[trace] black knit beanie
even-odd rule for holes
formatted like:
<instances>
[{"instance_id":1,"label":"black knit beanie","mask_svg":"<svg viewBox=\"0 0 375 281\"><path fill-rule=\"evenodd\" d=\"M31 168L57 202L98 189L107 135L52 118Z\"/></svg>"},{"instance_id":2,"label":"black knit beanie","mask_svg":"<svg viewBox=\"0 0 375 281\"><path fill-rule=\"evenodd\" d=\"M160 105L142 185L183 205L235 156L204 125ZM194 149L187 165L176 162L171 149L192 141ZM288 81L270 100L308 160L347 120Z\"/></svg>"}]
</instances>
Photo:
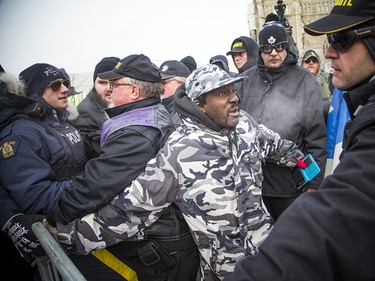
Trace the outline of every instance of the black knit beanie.
<instances>
[{"instance_id":1,"label":"black knit beanie","mask_svg":"<svg viewBox=\"0 0 375 281\"><path fill-rule=\"evenodd\" d=\"M266 45L274 45L283 42L287 42L287 35L286 31L281 22L273 21L264 24L259 33L259 46Z\"/></svg>"},{"instance_id":2,"label":"black knit beanie","mask_svg":"<svg viewBox=\"0 0 375 281\"><path fill-rule=\"evenodd\" d=\"M69 75L64 68L62 68L58 69L62 72L66 80L68 80L70 83L70 76Z\"/></svg>"},{"instance_id":3,"label":"black knit beanie","mask_svg":"<svg viewBox=\"0 0 375 281\"><path fill-rule=\"evenodd\" d=\"M197 64L195 60L192 56L187 56L180 60L180 62L181 62L191 71L189 72L193 72L197 67Z\"/></svg>"},{"instance_id":4,"label":"black knit beanie","mask_svg":"<svg viewBox=\"0 0 375 281\"><path fill-rule=\"evenodd\" d=\"M117 64L120 60L120 58L116 57L105 57L96 65L93 76L93 81L95 84L95 81L98 75L98 73L106 72L114 69Z\"/></svg>"},{"instance_id":5,"label":"black knit beanie","mask_svg":"<svg viewBox=\"0 0 375 281\"><path fill-rule=\"evenodd\" d=\"M29 96L36 94L42 96L43 92L47 85L48 85L53 81L60 78L65 79L64 74L56 67L49 64L43 63L37 63L22 71L19 75L19 79L25 83L26 89L26 95Z\"/></svg>"}]
</instances>

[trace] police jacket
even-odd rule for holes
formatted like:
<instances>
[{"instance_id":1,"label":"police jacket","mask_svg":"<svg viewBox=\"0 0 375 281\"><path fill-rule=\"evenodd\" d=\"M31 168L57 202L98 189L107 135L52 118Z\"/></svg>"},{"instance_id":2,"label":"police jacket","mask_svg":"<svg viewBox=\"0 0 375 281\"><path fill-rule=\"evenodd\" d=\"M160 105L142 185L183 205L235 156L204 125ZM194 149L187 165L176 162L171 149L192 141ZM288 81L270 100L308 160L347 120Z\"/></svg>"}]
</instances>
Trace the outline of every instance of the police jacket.
<instances>
[{"instance_id":1,"label":"police jacket","mask_svg":"<svg viewBox=\"0 0 375 281\"><path fill-rule=\"evenodd\" d=\"M100 152L100 138L102 126L104 122L108 120L108 115L104 110L108 107L101 102L101 97L97 93L94 87L85 98L77 107L79 114L78 118L72 121L74 125L79 131L87 145L93 157L97 157Z\"/></svg>"},{"instance_id":2,"label":"police jacket","mask_svg":"<svg viewBox=\"0 0 375 281\"><path fill-rule=\"evenodd\" d=\"M148 162L144 172L126 188L109 204L94 214L89 215L68 225L58 225L57 229L64 245L82 254L117 243L121 240L143 238L143 230L154 223L172 203L177 205L188 224L201 255L201 276L206 280L214 280L221 279L233 271L235 263L244 257L255 253L259 244L264 240L272 226L272 220L263 205L260 192L262 180L261 161L268 160L284 166L295 166L297 159L304 156L291 141L280 139L279 135L256 123L247 113L241 112L240 122L235 129L221 128L204 114L186 95L182 88L178 88L175 98L176 109L183 117L182 124L169 138L156 157Z\"/></svg>"},{"instance_id":3,"label":"police jacket","mask_svg":"<svg viewBox=\"0 0 375 281\"><path fill-rule=\"evenodd\" d=\"M82 173L86 158L84 144L76 128L67 122L68 112L64 110L57 111L50 107L39 95L31 97L35 100L27 106L20 102L21 109L15 113L12 107L2 107L2 114L6 123L0 134L0 177L3 186L19 207L22 212L27 214L48 213L63 191L70 186L72 178ZM14 96L1 96L1 99L14 99ZM19 95L18 99L28 99Z\"/></svg>"},{"instance_id":4,"label":"police jacket","mask_svg":"<svg viewBox=\"0 0 375 281\"><path fill-rule=\"evenodd\" d=\"M327 147L326 132L319 84L309 71L297 65L297 60L290 52L282 66L277 69L267 68L259 55L258 65L246 71L239 76L249 76L244 82L235 84L236 89L241 99L240 107L251 115L259 123L278 133L281 137L295 142L300 150L306 155L311 153L322 171L309 184L309 188L318 188L323 179L327 154ZM268 196L283 197L294 196L301 192L296 190L290 174L290 170L276 165L267 163L264 168L263 195Z\"/></svg>"},{"instance_id":5,"label":"police jacket","mask_svg":"<svg viewBox=\"0 0 375 281\"><path fill-rule=\"evenodd\" d=\"M375 132L375 80L344 94L352 120L346 128L346 133L340 161L333 174L326 177L321 187L318 191L301 195L283 214L278 220L271 234L261 247L259 254L255 257L247 258L237 266L234 280L238 281L295 280L355 281L375 280L374 254L375 250L375 190L374 186L375 178L375 148L374 144Z\"/></svg>"}]
</instances>

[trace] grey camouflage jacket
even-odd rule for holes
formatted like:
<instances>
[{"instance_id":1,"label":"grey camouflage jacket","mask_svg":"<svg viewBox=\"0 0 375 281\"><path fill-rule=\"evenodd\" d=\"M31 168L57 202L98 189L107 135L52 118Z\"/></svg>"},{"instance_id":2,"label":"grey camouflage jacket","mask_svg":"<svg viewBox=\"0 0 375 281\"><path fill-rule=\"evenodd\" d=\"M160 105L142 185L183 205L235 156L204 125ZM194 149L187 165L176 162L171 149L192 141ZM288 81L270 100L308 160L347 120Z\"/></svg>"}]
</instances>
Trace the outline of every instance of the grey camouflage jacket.
<instances>
[{"instance_id":1,"label":"grey camouflage jacket","mask_svg":"<svg viewBox=\"0 0 375 281\"><path fill-rule=\"evenodd\" d=\"M63 246L80 254L85 254L115 244L121 240L142 239L142 231L156 221L166 207L173 203L179 207L190 228L201 255L201 264L200 275L202 280L213 280L222 279L233 272L236 262L248 255L255 254L260 243L265 239L272 228L273 222L262 201L261 194L262 175L261 162L267 160L283 166L293 167L303 155L292 142L283 139L262 125L258 125L248 114L242 111L240 121L235 130L223 129L218 133L189 118L182 119L182 125L169 138L167 142L154 159L150 160L144 172L109 204L97 212L86 216L67 225L57 224L58 237Z\"/></svg>"}]
</instances>

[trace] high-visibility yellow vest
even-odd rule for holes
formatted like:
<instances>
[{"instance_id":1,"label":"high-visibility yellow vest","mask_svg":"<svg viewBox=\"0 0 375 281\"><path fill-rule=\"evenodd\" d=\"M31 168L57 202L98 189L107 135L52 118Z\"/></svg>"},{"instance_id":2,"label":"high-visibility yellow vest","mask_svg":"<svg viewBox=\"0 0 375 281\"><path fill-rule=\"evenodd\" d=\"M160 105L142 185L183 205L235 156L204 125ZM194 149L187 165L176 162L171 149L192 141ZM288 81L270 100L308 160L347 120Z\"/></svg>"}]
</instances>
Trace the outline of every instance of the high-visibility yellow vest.
<instances>
[{"instance_id":1,"label":"high-visibility yellow vest","mask_svg":"<svg viewBox=\"0 0 375 281\"><path fill-rule=\"evenodd\" d=\"M78 93L68 96L69 99L73 102L76 107L77 107L82 100L87 96L88 92L89 91L84 91L79 93Z\"/></svg>"}]
</instances>

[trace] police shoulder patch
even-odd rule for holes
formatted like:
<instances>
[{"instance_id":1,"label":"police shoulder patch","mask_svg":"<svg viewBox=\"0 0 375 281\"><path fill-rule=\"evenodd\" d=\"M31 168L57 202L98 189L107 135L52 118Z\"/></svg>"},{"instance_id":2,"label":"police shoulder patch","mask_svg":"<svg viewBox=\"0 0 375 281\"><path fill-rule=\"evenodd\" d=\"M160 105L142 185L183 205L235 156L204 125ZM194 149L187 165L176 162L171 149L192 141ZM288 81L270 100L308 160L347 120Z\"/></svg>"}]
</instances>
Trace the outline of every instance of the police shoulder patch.
<instances>
[{"instance_id":1,"label":"police shoulder patch","mask_svg":"<svg viewBox=\"0 0 375 281\"><path fill-rule=\"evenodd\" d=\"M8 139L0 143L0 153L1 151L0 157L6 160L16 155L18 149L20 144L20 140L16 138L17 139Z\"/></svg>"}]
</instances>

